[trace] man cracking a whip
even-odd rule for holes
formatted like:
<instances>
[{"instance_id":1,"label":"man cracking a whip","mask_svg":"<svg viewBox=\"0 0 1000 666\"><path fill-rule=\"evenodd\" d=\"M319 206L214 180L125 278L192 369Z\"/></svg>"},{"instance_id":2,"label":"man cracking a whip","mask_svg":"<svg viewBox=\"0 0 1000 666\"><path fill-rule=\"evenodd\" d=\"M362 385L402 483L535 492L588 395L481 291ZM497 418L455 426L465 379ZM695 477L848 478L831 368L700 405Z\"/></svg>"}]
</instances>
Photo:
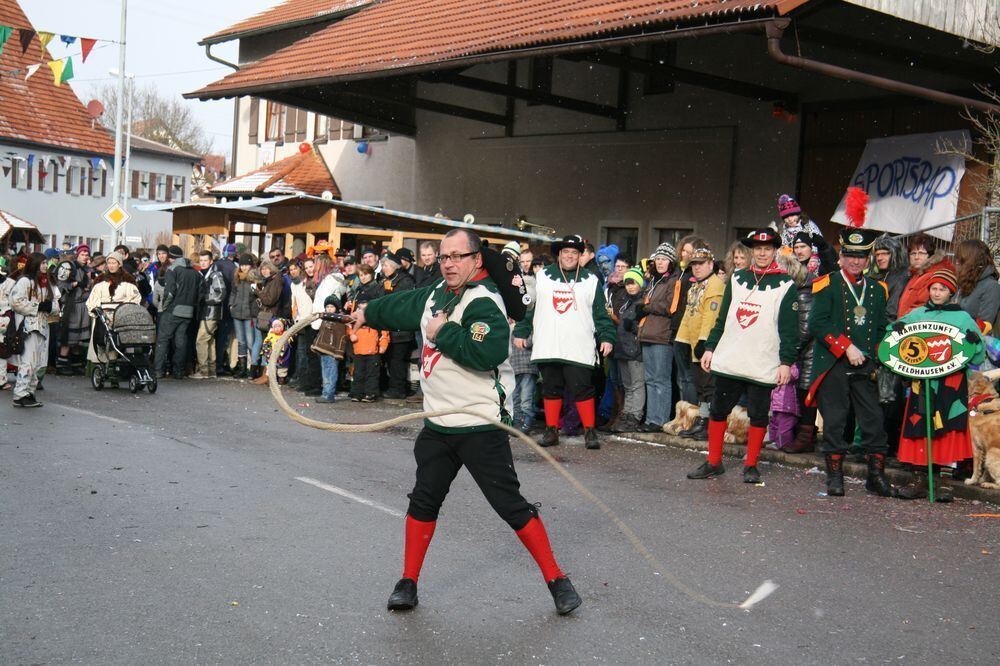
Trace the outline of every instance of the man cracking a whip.
<instances>
[{"instance_id":1,"label":"man cracking a whip","mask_svg":"<svg viewBox=\"0 0 1000 666\"><path fill-rule=\"evenodd\" d=\"M539 513L520 493L507 433L488 421L510 422L510 401L515 378L508 357L511 332L504 297L509 291L510 276L496 275L478 236L462 228L448 233L441 242L439 260L444 280L416 290L391 294L375 300L354 315L356 328L366 323L378 329L421 331L423 338L420 375L425 411L467 410L482 416L455 413L427 419L415 442L416 478L406 517L403 573L388 600L389 610L412 610L418 603L417 580L436 525L439 510L458 471L464 464L494 510L510 525L540 567L559 614L569 614L583 602L557 564Z\"/></svg>"},{"instance_id":2,"label":"man cracking a whip","mask_svg":"<svg viewBox=\"0 0 1000 666\"><path fill-rule=\"evenodd\" d=\"M744 483L757 483L761 480L756 464L768 426L771 394L776 385L786 385L791 379L791 366L796 362L800 338L799 332L797 292L793 281L774 261L782 242L773 229L759 229L740 241L752 250L752 266L735 272L726 286L718 318L705 344L701 360L702 369L715 377L715 389L710 408L708 460L687 475L688 479L707 479L723 474L722 451L728 416L745 391L748 398L747 410L750 423L743 477Z\"/></svg>"}]
</instances>

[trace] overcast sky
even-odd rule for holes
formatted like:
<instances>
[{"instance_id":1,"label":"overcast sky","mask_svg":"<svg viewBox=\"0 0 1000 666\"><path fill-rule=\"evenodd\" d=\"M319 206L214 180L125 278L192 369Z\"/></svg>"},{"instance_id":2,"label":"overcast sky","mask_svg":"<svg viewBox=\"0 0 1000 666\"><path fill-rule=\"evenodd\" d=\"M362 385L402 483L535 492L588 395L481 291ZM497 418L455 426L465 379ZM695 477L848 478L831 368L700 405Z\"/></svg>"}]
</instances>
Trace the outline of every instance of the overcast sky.
<instances>
[{"instance_id":1,"label":"overcast sky","mask_svg":"<svg viewBox=\"0 0 1000 666\"><path fill-rule=\"evenodd\" d=\"M169 0L128 0L127 71L136 75L137 86L154 82L164 95L180 99L182 93L192 91L223 76L233 70L206 59L203 47L196 44L200 39L278 3L282 0ZM120 24L121 0L18 0L36 30L78 36L118 40ZM118 67L118 49L116 44L98 43L84 65L74 56L74 89L85 103L94 97L91 90L112 80L107 72ZM233 103L231 99L211 102L187 101L214 144L214 152L231 154ZM80 52L79 42L68 49L56 38L49 45L50 54L57 58ZM231 61L237 60L235 42L213 47L213 54Z\"/></svg>"}]
</instances>

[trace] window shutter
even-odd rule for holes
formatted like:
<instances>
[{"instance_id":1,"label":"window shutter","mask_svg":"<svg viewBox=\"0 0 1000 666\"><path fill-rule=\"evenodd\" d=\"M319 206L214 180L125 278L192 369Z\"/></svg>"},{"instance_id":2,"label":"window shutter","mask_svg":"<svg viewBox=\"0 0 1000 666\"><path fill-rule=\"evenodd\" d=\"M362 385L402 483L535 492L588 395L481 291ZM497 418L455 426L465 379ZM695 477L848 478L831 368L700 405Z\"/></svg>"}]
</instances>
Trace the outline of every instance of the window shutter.
<instances>
[{"instance_id":1,"label":"window shutter","mask_svg":"<svg viewBox=\"0 0 1000 666\"><path fill-rule=\"evenodd\" d=\"M165 202L172 202L173 179L173 175L166 175L165 194Z\"/></svg>"},{"instance_id":2,"label":"window shutter","mask_svg":"<svg viewBox=\"0 0 1000 666\"><path fill-rule=\"evenodd\" d=\"M156 201L156 192L157 174L151 171L148 175L148 183L149 183L147 196L146 198L151 201Z\"/></svg>"},{"instance_id":3,"label":"window shutter","mask_svg":"<svg viewBox=\"0 0 1000 666\"><path fill-rule=\"evenodd\" d=\"M302 142L306 140L307 132L308 111L299 108L296 112L296 125L295 140L298 142Z\"/></svg>"},{"instance_id":4,"label":"window shutter","mask_svg":"<svg viewBox=\"0 0 1000 666\"><path fill-rule=\"evenodd\" d=\"M352 140L354 135L354 124L343 120L342 125L342 139L347 140Z\"/></svg>"},{"instance_id":5,"label":"window shutter","mask_svg":"<svg viewBox=\"0 0 1000 666\"><path fill-rule=\"evenodd\" d=\"M331 140L339 140L341 137L341 121L338 119L330 118L328 128L328 138Z\"/></svg>"},{"instance_id":6,"label":"window shutter","mask_svg":"<svg viewBox=\"0 0 1000 666\"><path fill-rule=\"evenodd\" d=\"M26 189L31 190L33 186L33 180L34 162L26 168L27 174Z\"/></svg>"},{"instance_id":7,"label":"window shutter","mask_svg":"<svg viewBox=\"0 0 1000 666\"><path fill-rule=\"evenodd\" d=\"M248 138L250 143L254 144L258 143L259 121L259 98L251 98L250 103L250 113Z\"/></svg>"},{"instance_id":8,"label":"window shutter","mask_svg":"<svg viewBox=\"0 0 1000 666\"><path fill-rule=\"evenodd\" d=\"M284 115L284 130L283 137L285 143L289 143L294 142L295 138L296 120L296 110L290 107L286 107Z\"/></svg>"},{"instance_id":9,"label":"window shutter","mask_svg":"<svg viewBox=\"0 0 1000 666\"><path fill-rule=\"evenodd\" d=\"M130 195L132 199L138 199L139 195L140 179L138 171L133 170L130 175L131 175L131 195Z\"/></svg>"}]
</instances>

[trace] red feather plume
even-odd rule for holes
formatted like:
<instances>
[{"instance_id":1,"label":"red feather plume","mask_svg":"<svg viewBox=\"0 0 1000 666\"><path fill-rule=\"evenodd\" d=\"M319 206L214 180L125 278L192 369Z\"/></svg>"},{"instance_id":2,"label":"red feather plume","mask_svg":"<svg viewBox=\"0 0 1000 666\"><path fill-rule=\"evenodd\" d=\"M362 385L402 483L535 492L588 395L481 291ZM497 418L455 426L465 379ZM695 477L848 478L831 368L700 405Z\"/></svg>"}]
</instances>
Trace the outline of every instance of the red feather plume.
<instances>
[{"instance_id":1,"label":"red feather plume","mask_svg":"<svg viewBox=\"0 0 1000 666\"><path fill-rule=\"evenodd\" d=\"M846 215L851 226L857 228L862 227L865 222L869 197L867 193L860 187L849 187L846 196Z\"/></svg>"}]
</instances>

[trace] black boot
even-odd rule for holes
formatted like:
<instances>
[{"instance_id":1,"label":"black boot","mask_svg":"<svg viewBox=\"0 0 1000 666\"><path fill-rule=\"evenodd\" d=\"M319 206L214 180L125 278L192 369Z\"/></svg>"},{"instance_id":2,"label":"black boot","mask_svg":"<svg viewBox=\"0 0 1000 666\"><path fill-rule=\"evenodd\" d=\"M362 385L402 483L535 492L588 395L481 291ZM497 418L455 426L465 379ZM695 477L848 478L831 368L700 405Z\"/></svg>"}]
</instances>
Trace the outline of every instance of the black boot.
<instances>
[{"instance_id":1,"label":"black boot","mask_svg":"<svg viewBox=\"0 0 1000 666\"><path fill-rule=\"evenodd\" d=\"M571 582L567 577L560 577L548 583L548 587L552 595L557 611L561 615L567 615L581 605L582 601Z\"/></svg>"},{"instance_id":2,"label":"black boot","mask_svg":"<svg viewBox=\"0 0 1000 666\"><path fill-rule=\"evenodd\" d=\"M543 447L551 447L559 444L559 431L558 426L546 426L544 434L540 444Z\"/></svg>"},{"instance_id":3,"label":"black boot","mask_svg":"<svg viewBox=\"0 0 1000 666\"><path fill-rule=\"evenodd\" d=\"M418 605L417 584L413 579L407 578L402 578L397 583L388 600L387 607L388 610L411 610Z\"/></svg>"},{"instance_id":4,"label":"black boot","mask_svg":"<svg viewBox=\"0 0 1000 666\"><path fill-rule=\"evenodd\" d=\"M245 379L247 376L247 361L246 357L239 357L237 365L233 373L233 376L238 379Z\"/></svg>"},{"instance_id":5,"label":"black boot","mask_svg":"<svg viewBox=\"0 0 1000 666\"><path fill-rule=\"evenodd\" d=\"M59 376L69 376L73 374L69 358L68 357L58 356L56 362L56 374Z\"/></svg>"},{"instance_id":6,"label":"black boot","mask_svg":"<svg viewBox=\"0 0 1000 666\"><path fill-rule=\"evenodd\" d=\"M826 454L827 492L828 496L844 496L843 461L843 454L840 453L836 454Z\"/></svg>"},{"instance_id":7,"label":"black boot","mask_svg":"<svg viewBox=\"0 0 1000 666\"><path fill-rule=\"evenodd\" d=\"M885 454L869 454L867 457L868 471L868 475L865 486L868 491L883 497L889 497L893 495L893 489L885 477L884 472Z\"/></svg>"},{"instance_id":8,"label":"black boot","mask_svg":"<svg viewBox=\"0 0 1000 666\"><path fill-rule=\"evenodd\" d=\"M725 473L725 467L721 462L717 465L713 465L706 460L697 468L687 474L687 478L696 480L713 478L721 475Z\"/></svg>"},{"instance_id":9,"label":"black boot","mask_svg":"<svg viewBox=\"0 0 1000 666\"><path fill-rule=\"evenodd\" d=\"M584 428L584 437L585 447L588 449L600 449L601 445L596 432L594 428Z\"/></svg>"},{"instance_id":10,"label":"black boot","mask_svg":"<svg viewBox=\"0 0 1000 666\"><path fill-rule=\"evenodd\" d=\"M745 466L743 469L743 479L744 483L753 484L761 483L761 476L756 466Z\"/></svg>"},{"instance_id":11,"label":"black boot","mask_svg":"<svg viewBox=\"0 0 1000 666\"><path fill-rule=\"evenodd\" d=\"M690 428L683 430L678 433L679 437L697 440L707 440L707 419L699 416L695 420Z\"/></svg>"},{"instance_id":12,"label":"black boot","mask_svg":"<svg viewBox=\"0 0 1000 666\"><path fill-rule=\"evenodd\" d=\"M250 370L249 377L251 379L258 379L262 373L262 369L260 365L252 365Z\"/></svg>"}]
</instances>

